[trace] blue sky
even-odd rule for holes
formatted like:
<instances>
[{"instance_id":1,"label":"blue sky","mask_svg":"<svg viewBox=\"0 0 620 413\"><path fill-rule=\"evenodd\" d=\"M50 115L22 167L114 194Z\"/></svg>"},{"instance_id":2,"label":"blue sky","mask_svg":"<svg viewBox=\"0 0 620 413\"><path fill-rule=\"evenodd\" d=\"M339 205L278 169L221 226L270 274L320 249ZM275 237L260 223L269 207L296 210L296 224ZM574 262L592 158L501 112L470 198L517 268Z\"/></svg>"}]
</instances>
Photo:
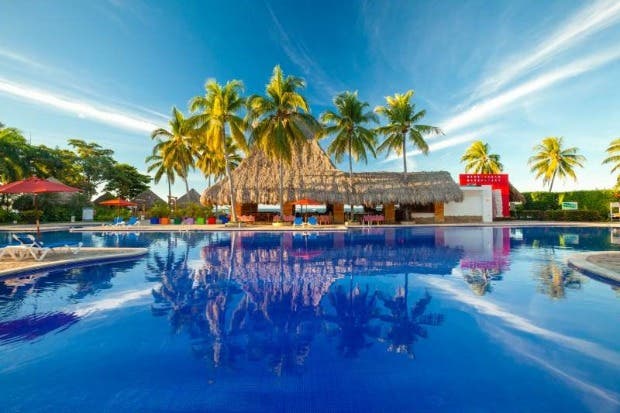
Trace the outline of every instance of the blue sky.
<instances>
[{"instance_id":1,"label":"blue sky","mask_svg":"<svg viewBox=\"0 0 620 413\"><path fill-rule=\"evenodd\" d=\"M145 171L144 159L152 150L151 129L166 125L173 104L186 111L189 99L204 92L205 79L242 79L247 94L262 93L275 64L280 64L286 73L303 77L307 83L305 93L316 116L329 107L336 92L354 90L373 107L383 104L386 96L414 89L416 107L427 109L426 123L442 127L446 135L428 139L431 151L427 157L411 151L408 166L410 170L448 170L456 180L463 167L458 159L473 140L482 139L499 155L515 186L523 191L543 189L526 166L533 147L545 136L563 136L568 146L577 146L588 161L578 172L578 181L556 182L555 190L610 188L615 182L609 167L600 165L609 142L620 134L620 1L344 1L290 1L183 2L134 0L68 1L4 1L0 6L0 121L23 131L36 144L65 147L68 138L81 138L114 150L118 159ZM402 160L382 155L366 164L354 165L355 170L402 170ZM202 191L207 183L197 172L190 178L190 186ZM163 196L167 192L163 182L153 188ZM177 196L185 192L180 181L173 190Z\"/></svg>"}]
</instances>

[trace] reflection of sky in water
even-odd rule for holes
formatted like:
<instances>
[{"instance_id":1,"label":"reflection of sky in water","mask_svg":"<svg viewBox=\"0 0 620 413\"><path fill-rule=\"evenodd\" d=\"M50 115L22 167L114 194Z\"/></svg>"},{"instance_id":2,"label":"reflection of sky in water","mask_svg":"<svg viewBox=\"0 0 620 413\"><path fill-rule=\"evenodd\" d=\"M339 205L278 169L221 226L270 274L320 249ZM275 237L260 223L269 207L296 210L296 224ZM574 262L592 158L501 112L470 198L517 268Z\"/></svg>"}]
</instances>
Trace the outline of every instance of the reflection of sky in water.
<instances>
[{"instance_id":1,"label":"reflection of sky in water","mask_svg":"<svg viewBox=\"0 0 620 413\"><path fill-rule=\"evenodd\" d=\"M154 234L87 234L45 233L48 242L65 240L98 246L150 246L149 256L137 260L31 274L0 282L0 385L8 396L5 406L10 410L35 410L48 405L57 410L101 410L326 411L461 410L500 411L564 410L569 411L618 411L620 407L618 381L620 370L618 287L590 279L566 266L566 257L575 251L617 249L607 228L419 228L409 229L365 229L332 233L275 233L229 232ZM80 394L67 394L66 387L79 380Z\"/></svg>"}]
</instances>

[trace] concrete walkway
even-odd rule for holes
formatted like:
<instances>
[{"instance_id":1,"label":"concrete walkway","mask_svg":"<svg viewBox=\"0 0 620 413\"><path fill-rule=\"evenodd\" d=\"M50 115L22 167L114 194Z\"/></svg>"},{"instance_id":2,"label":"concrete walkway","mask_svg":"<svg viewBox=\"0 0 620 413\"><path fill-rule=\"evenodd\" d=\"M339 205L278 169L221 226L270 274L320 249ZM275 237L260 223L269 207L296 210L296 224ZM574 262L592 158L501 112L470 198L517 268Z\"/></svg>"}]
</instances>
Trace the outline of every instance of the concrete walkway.
<instances>
[{"instance_id":1,"label":"concrete walkway","mask_svg":"<svg viewBox=\"0 0 620 413\"><path fill-rule=\"evenodd\" d=\"M609 280L620 284L620 252L616 251L604 251L600 252L593 252L573 254L566 259L569 265L583 272Z\"/></svg>"},{"instance_id":2,"label":"concrete walkway","mask_svg":"<svg viewBox=\"0 0 620 413\"><path fill-rule=\"evenodd\" d=\"M105 261L117 261L131 259L147 254L148 248L94 248L84 247L76 254L69 252L51 252L41 261L36 261L31 257L27 257L21 260L5 259L0 260L0 278L3 278L23 273L30 273L34 271L45 270L60 267L67 267L82 266L86 264Z\"/></svg>"}]
</instances>

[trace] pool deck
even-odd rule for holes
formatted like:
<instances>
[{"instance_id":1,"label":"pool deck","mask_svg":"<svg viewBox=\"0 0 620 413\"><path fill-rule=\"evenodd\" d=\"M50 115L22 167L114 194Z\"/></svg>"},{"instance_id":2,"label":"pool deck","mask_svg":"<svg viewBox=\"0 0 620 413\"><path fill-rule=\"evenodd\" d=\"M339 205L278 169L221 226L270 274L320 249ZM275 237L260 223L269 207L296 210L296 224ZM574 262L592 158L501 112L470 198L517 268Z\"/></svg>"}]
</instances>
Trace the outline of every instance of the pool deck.
<instances>
[{"instance_id":1,"label":"pool deck","mask_svg":"<svg viewBox=\"0 0 620 413\"><path fill-rule=\"evenodd\" d=\"M602 251L600 252L591 252L574 254L568 257L567 261L570 266L575 268L582 272L613 281L613 282L620 283L620 252L616 251Z\"/></svg>"},{"instance_id":2,"label":"pool deck","mask_svg":"<svg viewBox=\"0 0 620 413\"><path fill-rule=\"evenodd\" d=\"M35 271L49 270L59 268L81 266L90 263L109 261L120 261L135 258L147 254L148 248L103 248L83 247L75 254L71 252L63 252L55 251L48 253L42 261L35 261L32 257L28 257L18 260L14 260L10 258L0 260L0 278Z\"/></svg>"},{"instance_id":3,"label":"pool deck","mask_svg":"<svg viewBox=\"0 0 620 413\"><path fill-rule=\"evenodd\" d=\"M470 223L428 224L403 223L396 225L376 225L370 226L357 224L347 225L328 225L295 227L291 225L247 224L183 225L151 225L117 226L100 223L58 223L41 225L40 232L66 231L79 232L196 232L223 231L317 231L321 232L342 231L367 228L392 228L437 226L450 227L478 227L483 226L506 227L531 227L535 226L558 227L587 227L620 228L620 222L561 222L539 221L518 221L498 221L490 223ZM27 259L19 261L7 260L0 260L0 277L28 271L80 264L105 260L130 258L146 254L147 250L143 248L83 248L78 255L57 253L51 254L42 262ZM571 266L589 274L620 283L620 252L610 251L573 254L567 261ZM35 232L35 225L0 225L0 232Z\"/></svg>"}]
</instances>

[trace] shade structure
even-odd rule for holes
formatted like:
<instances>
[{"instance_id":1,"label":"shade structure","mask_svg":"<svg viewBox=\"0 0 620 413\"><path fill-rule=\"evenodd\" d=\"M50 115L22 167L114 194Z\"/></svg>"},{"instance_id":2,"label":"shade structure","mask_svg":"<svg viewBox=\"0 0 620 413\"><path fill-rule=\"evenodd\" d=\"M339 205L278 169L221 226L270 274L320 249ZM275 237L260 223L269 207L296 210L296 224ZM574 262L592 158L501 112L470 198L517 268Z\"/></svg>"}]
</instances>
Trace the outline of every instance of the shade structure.
<instances>
[{"instance_id":1,"label":"shade structure","mask_svg":"<svg viewBox=\"0 0 620 413\"><path fill-rule=\"evenodd\" d=\"M113 199L100 202L99 204L105 206L111 206L122 207L137 206L137 203L120 198L117 198Z\"/></svg>"},{"instance_id":2,"label":"shade structure","mask_svg":"<svg viewBox=\"0 0 620 413\"><path fill-rule=\"evenodd\" d=\"M301 199L294 201L294 204L299 205L310 206L314 206L323 205L323 203L318 201L306 198L302 199Z\"/></svg>"},{"instance_id":3,"label":"shade structure","mask_svg":"<svg viewBox=\"0 0 620 413\"><path fill-rule=\"evenodd\" d=\"M108 200L100 202L99 204L105 206L117 207L117 215L119 215L120 209L122 207L137 206L137 203L120 198L116 198L114 199Z\"/></svg>"},{"instance_id":4,"label":"shade structure","mask_svg":"<svg viewBox=\"0 0 620 413\"><path fill-rule=\"evenodd\" d=\"M80 189L63 184L59 182L55 182L36 177L32 177L26 179L9 183L0 187L0 193L11 194L15 194L26 193L34 195L34 205L36 220L36 229L37 237L40 236L40 224L37 209L37 195L44 193L73 192L79 192Z\"/></svg>"},{"instance_id":5,"label":"shade structure","mask_svg":"<svg viewBox=\"0 0 620 413\"><path fill-rule=\"evenodd\" d=\"M320 200L326 203L374 204L383 203L416 204L421 205L438 202L463 201L463 193L447 171L416 172L361 172L350 175L336 168L316 140L312 139L294 152L290 163L283 163L283 202L292 202L296 199L307 198ZM272 159L259 149L255 149L232 173L236 202L241 203L260 203L273 204L279 202L280 163L276 160ZM225 178L203 191L201 201L205 205L211 203L230 203L230 190L228 179Z\"/></svg>"}]
</instances>

